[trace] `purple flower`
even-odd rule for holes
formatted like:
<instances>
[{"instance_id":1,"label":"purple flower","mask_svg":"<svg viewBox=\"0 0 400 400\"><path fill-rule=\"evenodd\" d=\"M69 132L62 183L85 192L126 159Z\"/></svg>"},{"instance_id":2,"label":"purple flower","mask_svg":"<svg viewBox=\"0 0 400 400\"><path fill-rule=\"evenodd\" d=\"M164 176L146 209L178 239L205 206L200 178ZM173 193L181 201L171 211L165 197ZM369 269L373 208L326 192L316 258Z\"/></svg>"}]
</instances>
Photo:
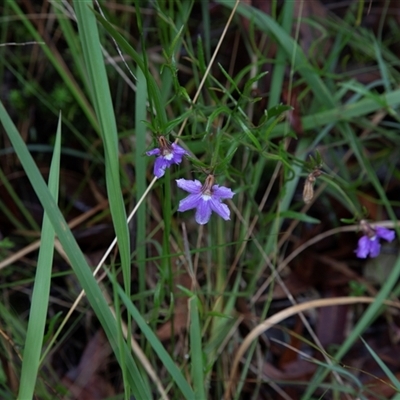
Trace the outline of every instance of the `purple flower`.
<instances>
[{"instance_id":1,"label":"purple flower","mask_svg":"<svg viewBox=\"0 0 400 400\"><path fill-rule=\"evenodd\" d=\"M175 143L171 144L168 143L164 136L158 136L159 147L154 149L147 152L146 153L147 156L157 155L154 166L154 174L157 178L161 178L165 173L166 168L171 166L173 164L180 164L184 155L188 152Z\"/></svg>"},{"instance_id":2,"label":"purple flower","mask_svg":"<svg viewBox=\"0 0 400 400\"><path fill-rule=\"evenodd\" d=\"M391 230L385 228L379 227L373 228L364 220L360 221L361 228L363 231L364 235L359 239L356 254L358 258L367 258L368 254L371 258L379 256L380 251L381 247L379 239L383 239L389 242L393 241L395 237L395 232Z\"/></svg>"},{"instance_id":3,"label":"purple flower","mask_svg":"<svg viewBox=\"0 0 400 400\"><path fill-rule=\"evenodd\" d=\"M225 220L230 220L230 211L226 204L221 203L223 199L229 199L233 197L235 193L231 189L218 185L214 185L215 179L213 175L208 175L203 186L201 184L198 180L191 181L191 180L180 179L176 180L178 187L190 193L186 198L180 201L178 211L183 212L195 208L196 210L195 218L197 223L201 225L206 224L209 220L213 210Z\"/></svg>"}]
</instances>

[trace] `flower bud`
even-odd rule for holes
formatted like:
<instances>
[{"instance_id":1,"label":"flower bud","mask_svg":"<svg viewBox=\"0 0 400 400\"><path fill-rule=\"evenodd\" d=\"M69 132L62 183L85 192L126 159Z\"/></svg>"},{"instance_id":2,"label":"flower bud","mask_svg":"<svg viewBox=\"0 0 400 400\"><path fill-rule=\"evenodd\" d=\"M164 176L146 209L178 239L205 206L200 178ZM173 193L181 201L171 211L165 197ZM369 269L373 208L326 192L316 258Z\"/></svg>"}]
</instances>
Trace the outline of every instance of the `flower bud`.
<instances>
[{"instance_id":1,"label":"flower bud","mask_svg":"<svg viewBox=\"0 0 400 400\"><path fill-rule=\"evenodd\" d=\"M309 174L305 182L303 190L303 200L305 204L309 204L313 198L314 196L314 184L316 180L316 178L322 174L322 172L319 168L315 168L314 171Z\"/></svg>"},{"instance_id":2,"label":"flower bud","mask_svg":"<svg viewBox=\"0 0 400 400\"><path fill-rule=\"evenodd\" d=\"M312 173L310 174L309 174L305 182L303 190L303 200L305 204L309 204L313 198L314 196L314 190L313 186L316 179L313 175Z\"/></svg>"}]
</instances>

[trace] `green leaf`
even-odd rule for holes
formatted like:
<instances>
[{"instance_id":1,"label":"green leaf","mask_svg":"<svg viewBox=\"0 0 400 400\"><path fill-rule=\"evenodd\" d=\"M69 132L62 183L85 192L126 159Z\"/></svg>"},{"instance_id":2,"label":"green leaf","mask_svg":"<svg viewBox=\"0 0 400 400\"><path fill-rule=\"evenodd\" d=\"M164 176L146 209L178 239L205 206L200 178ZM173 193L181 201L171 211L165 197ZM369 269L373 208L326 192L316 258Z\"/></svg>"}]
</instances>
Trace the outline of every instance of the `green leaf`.
<instances>
[{"instance_id":1,"label":"green leaf","mask_svg":"<svg viewBox=\"0 0 400 400\"><path fill-rule=\"evenodd\" d=\"M41 242L32 297L27 333L24 347L22 367L19 391L19 399L25 399L32 398L34 394L35 385L38 373L40 355L42 347L48 307L50 291L51 274L53 261L55 233L48 216L45 211L41 233ZM61 141L61 114L58 123L58 124L53 156L50 168L49 180L48 187L56 203L58 199L60 167Z\"/></svg>"},{"instance_id":2,"label":"green leaf","mask_svg":"<svg viewBox=\"0 0 400 400\"><path fill-rule=\"evenodd\" d=\"M387 366L374 350L370 347L366 341L361 337L360 339L364 344L369 352L377 363L381 368L385 374L387 378L389 378L392 383L398 392L399 390L400 392L400 383L396 376L393 373Z\"/></svg>"},{"instance_id":3,"label":"green leaf","mask_svg":"<svg viewBox=\"0 0 400 400\"><path fill-rule=\"evenodd\" d=\"M288 211L281 212L279 215L281 218L285 218L297 220L306 223L316 224L321 223L321 221L308 215L304 213L295 212L295 211L288 210Z\"/></svg>"},{"instance_id":4,"label":"green leaf","mask_svg":"<svg viewBox=\"0 0 400 400\"><path fill-rule=\"evenodd\" d=\"M207 398L204 388L204 368L203 363L202 340L201 330L198 305L199 299L194 295L189 301L190 327L189 331L190 337L190 353L191 375L193 380L195 399L202 400Z\"/></svg>"}]
</instances>

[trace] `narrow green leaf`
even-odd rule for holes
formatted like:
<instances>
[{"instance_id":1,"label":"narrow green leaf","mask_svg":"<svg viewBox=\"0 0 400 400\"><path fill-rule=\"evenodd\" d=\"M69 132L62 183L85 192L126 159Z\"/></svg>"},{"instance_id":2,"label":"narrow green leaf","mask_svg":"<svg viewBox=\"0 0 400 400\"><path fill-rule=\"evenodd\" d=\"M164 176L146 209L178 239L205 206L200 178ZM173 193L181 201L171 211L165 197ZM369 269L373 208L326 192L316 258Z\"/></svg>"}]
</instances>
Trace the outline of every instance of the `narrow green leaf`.
<instances>
[{"instance_id":1,"label":"narrow green leaf","mask_svg":"<svg viewBox=\"0 0 400 400\"><path fill-rule=\"evenodd\" d=\"M374 350L370 347L366 341L361 337L361 339L364 344L369 352L381 368L385 374L390 380L397 390L400 391L400 382L390 369L387 366Z\"/></svg>"},{"instance_id":2,"label":"narrow green leaf","mask_svg":"<svg viewBox=\"0 0 400 400\"><path fill-rule=\"evenodd\" d=\"M19 391L19 399L29 399L33 397L38 372L40 355L42 347L49 300L51 276L54 250L54 243L55 233L47 214L44 213L41 235L41 242L32 297L28 326L23 355L22 370ZM60 167L61 141L61 114L58 123L58 124L53 156L50 168L49 179L49 190L56 203L58 199Z\"/></svg>"},{"instance_id":3,"label":"narrow green leaf","mask_svg":"<svg viewBox=\"0 0 400 400\"><path fill-rule=\"evenodd\" d=\"M204 384L204 368L203 363L202 340L198 304L199 299L195 296L189 299L190 327L190 354L191 358L190 362L191 366L191 375L193 380L195 399L201 400L206 399Z\"/></svg>"},{"instance_id":4,"label":"narrow green leaf","mask_svg":"<svg viewBox=\"0 0 400 400\"><path fill-rule=\"evenodd\" d=\"M316 224L321 223L321 221L308 215L304 213L295 212L295 211L288 210L288 211L281 212L279 215L281 218L285 218L298 220L302 222L307 223Z\"/></svg>"},{"instance_id":5,"label":"narrow green leaf","mask_svg":"<svg viewBox=\"0 0 400 400\"><path fill-rule=\"evenodd\" d=\"M135 110L135 122L136 144L134 163L136 175L136 202L139 202L145 191L147 181L146 177L147 165L147 157L144 155L146 147L146 126L143 122L146 118L147 87L145 77L141 69L137 68L136 74L138 82L137 83ZM144 246L146 239L146 202L143 202L137 212L136 229L136 256L139 275L138 279L139 287L139 292L144 292L146 288L146 246ZM144 298L140 298L140 309L144 314L145 310Z\"/></svg>"}]
</instances>

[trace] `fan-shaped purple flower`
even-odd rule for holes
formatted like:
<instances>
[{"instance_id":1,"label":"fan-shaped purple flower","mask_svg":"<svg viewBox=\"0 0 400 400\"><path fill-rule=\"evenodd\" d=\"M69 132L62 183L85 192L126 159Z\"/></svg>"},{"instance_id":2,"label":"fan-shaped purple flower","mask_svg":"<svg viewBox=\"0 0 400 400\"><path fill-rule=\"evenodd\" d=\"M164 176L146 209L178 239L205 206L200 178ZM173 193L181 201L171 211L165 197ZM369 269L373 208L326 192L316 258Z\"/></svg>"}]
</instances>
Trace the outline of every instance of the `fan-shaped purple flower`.
<instances>
[{"instance_id":1,"label":"fan-shaped purple flower","mask_svg":"<svg viewBox=\"0 0 400 400\"><path fill-rule=\"evenodd\" d=\"M180 179L176 180L178 187L190 193L186 198L180 201L178 211L182 212L192 209L196 209L195 219L197 223L201 225L206 224L209 220L213 211L219 215L225 220L230 220L230 211L227 205L221 202L224 199L229 199L233 197L235 193L230 189L223 186L214 185L215 179L213 175L208 175L203 186L198 180L191 181L191 180Z\"/></svg>"},{"instance_id":2,"label":"fan-shaped purple flower","mask_svg":"<svg viewBox=\"0 0 400 400\"><path fill-rule=\"evenodd\" d=\"M180 164L184 155L187 154L187 151L175 143L169 144L163 135L158 137L159 147L146 152L146 155L150 156L155 155L157 156L154 166L154 174L157 178L161 178L165 174L165 170L173 164Z\"/></svg>"},{"instance_id":3,"label":"fan-shaped purple flower","mask_svg":"<svg viewBox=\"0 0 400 400\"><path fill-rule=\"evenodd\" d=\"M361 220L360 224L364 234L358 241L358 246L355 252L358 258L367 258L368 254L372 258L376 257L379 255L381 247L379 240L383 239L389 242L393 241L395 237L395 232L391 230L381 227L372 228L365 220Z\"/></svg>"}]
</instances>

